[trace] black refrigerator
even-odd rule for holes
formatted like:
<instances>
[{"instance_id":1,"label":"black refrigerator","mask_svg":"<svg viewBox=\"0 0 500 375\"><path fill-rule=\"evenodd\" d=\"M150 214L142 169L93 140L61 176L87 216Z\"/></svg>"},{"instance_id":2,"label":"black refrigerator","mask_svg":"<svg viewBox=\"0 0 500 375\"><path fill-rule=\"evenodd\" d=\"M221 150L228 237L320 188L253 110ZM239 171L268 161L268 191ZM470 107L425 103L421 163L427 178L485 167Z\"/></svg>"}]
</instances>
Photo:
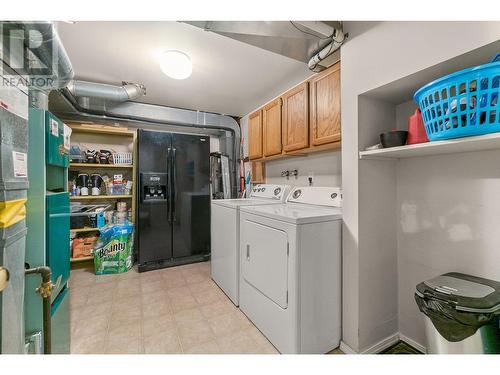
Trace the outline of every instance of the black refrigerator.
<instances>
[{"instance_id":1,"label":"black refrigerator","mask_svg":"<svg viewBox=\"0 0 500 375\"><path fill-rule=\"evenodd\" d=\"M210 256L210 140L208 136L202 136L142 130L138 130L138 176L139 186L137 208L137 249L138 267L140 272L166 267L208 260Z\"/></svg>"}]
</instances>

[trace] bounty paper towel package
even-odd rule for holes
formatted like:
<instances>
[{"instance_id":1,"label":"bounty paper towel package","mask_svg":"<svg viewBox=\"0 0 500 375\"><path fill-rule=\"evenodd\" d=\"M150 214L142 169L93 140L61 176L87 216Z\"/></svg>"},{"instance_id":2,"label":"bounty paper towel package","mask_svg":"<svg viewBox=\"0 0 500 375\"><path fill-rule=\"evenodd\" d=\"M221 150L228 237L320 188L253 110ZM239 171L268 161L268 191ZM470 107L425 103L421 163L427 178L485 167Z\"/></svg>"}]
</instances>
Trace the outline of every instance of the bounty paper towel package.
<instances>
[{"instance_id":1,"label":"bounty paper towel package","mask_svg":"<svg viewBox=\"0 0 500 375\"><path fill-rule=\"evenodd\" d=\"M123 224L108 226L101 229L99 242L94 251L94 266L96 275L120 273L126 272L132 268L133 233L134 227L131 223L127 222Z\"/></svg>"}]
</instances>

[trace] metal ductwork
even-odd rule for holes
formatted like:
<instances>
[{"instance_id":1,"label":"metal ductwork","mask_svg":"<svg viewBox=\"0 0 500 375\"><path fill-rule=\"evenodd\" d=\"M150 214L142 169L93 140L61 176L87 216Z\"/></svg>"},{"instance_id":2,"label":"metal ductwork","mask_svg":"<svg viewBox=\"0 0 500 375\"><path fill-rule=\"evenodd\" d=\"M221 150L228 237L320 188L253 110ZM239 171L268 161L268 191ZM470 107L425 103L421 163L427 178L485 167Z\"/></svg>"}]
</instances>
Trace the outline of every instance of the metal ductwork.
<instances>
[{"instance_id":1,"label":"metal ductwork","mask_svg":"<svg viewBox=\"0 0 500 375\"><path fill-rule=\"evenodd\" d=\"M106 84L98 83L77 80L73 80L67 84L67 89L75 98L93 98L107 100L114 102L123 102L133 100L145 95L146 95L146 88L140 84L123 82L122 86L118 86Z\"/></svg>"},{"instance_id":2,"label":"metal ductwork","mask_svg":"<svg viewBox=\"0 0 500 375\"><path fill-rule=\"evenodd\" d=\"M251 45L291 58L308 64L310 69L316 71L322 70L338 61L340 54L336 53L346 37L342 30L342 23L338 21L191 21L186 23ZM327 58L333 55L333 58Z\"/></svg>"},{"instance_id":3,"label":"metal ductwork","mask_svg":"<svg viewBox=\"0 0 500 375\"><path fill-rule=\"evenodd\" d=\"M37 108L48 109L48 94L51 90L63 88L73 79L74 73L71 62L61 41L54 24L51 22L2 22L2 24L9 26L10 30L21 30L25 33L17 34L18 38L24 45L21 56L19 50L15 48L10 49L11 44L3 44L3 54L4 62L8 65L18 74L22 76L28 76L30 101L31 105ZM38 70L40 66L49 67L51 70L50 74L43 74L40 78L40 74ZM30 65L38 60L40 64ZM9 56L8 61L4 61L6 56ZM35 48L28 48L34 45L38 46ZM25 61L30 61L27 67ZM27 53L27 59L24 58Z\"/></svg>"},{"instance_id":4,"label":"metal ductwork","mask_svg":"<svg viewBox=\"0 0 500 375\"><path fill-rule=\"evenodd\" d=\"M328 45L323 48L313 56L311 58L308 62L308 66L310 70L317 72L325 69L324 64L319 64L322 62L340 48L344 41L346 36L341 29L334 29L331 41Z\"/></svg>"},{"instance_id":5,"label":"metal ductwork","mask_svg":"<svg viewBox=\"0 0 500 375\"><path fill-rule=\"evenodd\" d=\"M232 193L233 199L238 196L239 181L238 177L240 154L240 146L241 132L240 127L236 120L229 116L206 112L161 106L129 101L111 103L104 108L100 107L91 109L82 107L73 95L72 96L67 88L52 92L50 98L50 111L66 121L78 121L86 123L94 123L114 125L118 124L136 128L147 128L158 130L180 132L211 135L220 138L220 151L228 155L230 160L230 166Z\"/></svg>"},{"instance_id":6,"label":"metal ductwork","mask_svg":"<svg viewBox=\"0 0 500 375\"><path fill-rule=\"evenodd\" d=\"M60 39L54 24L51 22L38 22L34 23L20 24L29 28L29 30L36 29L43 37L43 42L40 47L35 50L36 55L44 65L48 66L52 66L54 55L56 58L56 65L53 69L54 79L52 86L47 91L54 89L59 89L64 87L74 78L74 73L71 62L63 45ZM30 70L28 69L28 74L30 74ZM30 39L32 34L30 33Z\"/></svg>"}]
</instances>

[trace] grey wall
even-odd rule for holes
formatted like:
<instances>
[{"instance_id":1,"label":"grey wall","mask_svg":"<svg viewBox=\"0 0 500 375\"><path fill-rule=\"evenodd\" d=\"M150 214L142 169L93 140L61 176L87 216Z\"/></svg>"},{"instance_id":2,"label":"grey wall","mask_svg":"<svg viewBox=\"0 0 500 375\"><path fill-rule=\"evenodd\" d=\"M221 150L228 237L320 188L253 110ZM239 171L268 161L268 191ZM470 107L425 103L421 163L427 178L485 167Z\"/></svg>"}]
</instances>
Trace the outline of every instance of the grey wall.
<instances>
[{"instance_id":1,"label":"grey wall","mask_svg":"<svg viewBox=\"0 0 500 375\"><path fill-rule=\"evenodd\" d=\"M432 195L426 199L425 193L443 197L446 191L445 180L441 178L441 185L430 191L426 186L434 186L430 179L439 175L438 171L428 174L424 167L430 162L423 159L406 160L398 165L396 177L395 167L380 166L380 162L367 163L359 160L358 153L365 145L365 132L372 131L368 121L360 121L359 94L399 79L471 50L500 39L500 22L346 22L345 29L351 36L341 49L342 109L342 180L344 192L343 279L343 342L355 351L361 352L385 339L394 326L393 316L397 305L400 330L418 342L422 342L421 325L408 294L415 281L431 273L438 273L438 269L433 269L433 262L438 253L437 242L417 256L416 247L430 245L431 237L424 243L411 234L399 233L398 227L386 228L392 240L382 241L377 232L381 227L372 221L399 218L400 203L409 200L418 192L423 209L428 204L438 202ZM447 188L454 190L441 213L434 210L429 222L440 225L439 218L459 203L463 172L474 167L472 162L465 163L466 169L456 164L447 170L445 162L436 156L436 163L451 182ZM494 183L489 180L498 168L492 170L494 157L490 156L484 167L470 173L465 186L475 193L481 192L480 198L470 198L465 208L470 210L473 204L493 196ZM490 265L492 252L488 247L496 239L492 234L486 241L484 232L473 232L475 250L479 259L475 263L483 262L483 272L491 275ZM373 203L377 198L377 192L394 186L394 182L384 186L382 179L388 177L397 182L392 202L397 202L396 212ZM454 222L478 229L480 221L465 222L465 214L458 212ZM410 187L407 175L401 172L401 166L407 164L417 173ZM442 259L437 262L443 269L446 256L453 252L452 247L457 243L449 240ZM386 256L392 252L397 237L397 251L400 261L397 266ZM459 249L461 264L466 263L471 254ZM378 254L389 262L373 263ZM488 209L485 218L492 219L494 208ZM393 286L395 282L401 284L396 294ZM392 249L388 252L384 247L388 242ZM447 232L435 226L434 231ZM403 118L395 109L395 117ZM379 209L380 216L373 215ZM435 233L434 238L442 236Z\"/></svg>"}]
</instances>

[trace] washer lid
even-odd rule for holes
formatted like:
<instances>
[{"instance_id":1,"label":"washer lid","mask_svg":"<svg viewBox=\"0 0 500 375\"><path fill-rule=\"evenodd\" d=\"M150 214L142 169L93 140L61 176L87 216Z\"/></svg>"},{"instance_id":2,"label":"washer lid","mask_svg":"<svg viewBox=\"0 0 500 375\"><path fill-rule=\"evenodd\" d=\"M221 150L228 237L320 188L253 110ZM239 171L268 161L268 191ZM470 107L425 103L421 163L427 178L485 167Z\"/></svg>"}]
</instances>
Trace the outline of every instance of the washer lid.
<instances>
[{"instance_id":1,"label":"washer lid","mask_svg":"<svg viewBox=\"0 0 500 375\"><path fill-rule=\"evenodd\" d=\"M420 296L450 302L455 305L455 309L463 311L485 313L492 312L500 311L500 283L495 281L464 274L451 272L423 282L417 285L417 292Z\"/></svg>"},{"instance_id":2,"label":"washer lid","mask_svg":"<svg viewBox=\"0 0 500 375\"><path fill-rule=\"evenodd\" d=\"M336 220L340 220L342 217L342 210L339 208L329 207L287 203L288 204L254 206L242 207L240 212L245 212L294 224L302 224L315 223Z\"/></svg>"}]
</instances>

